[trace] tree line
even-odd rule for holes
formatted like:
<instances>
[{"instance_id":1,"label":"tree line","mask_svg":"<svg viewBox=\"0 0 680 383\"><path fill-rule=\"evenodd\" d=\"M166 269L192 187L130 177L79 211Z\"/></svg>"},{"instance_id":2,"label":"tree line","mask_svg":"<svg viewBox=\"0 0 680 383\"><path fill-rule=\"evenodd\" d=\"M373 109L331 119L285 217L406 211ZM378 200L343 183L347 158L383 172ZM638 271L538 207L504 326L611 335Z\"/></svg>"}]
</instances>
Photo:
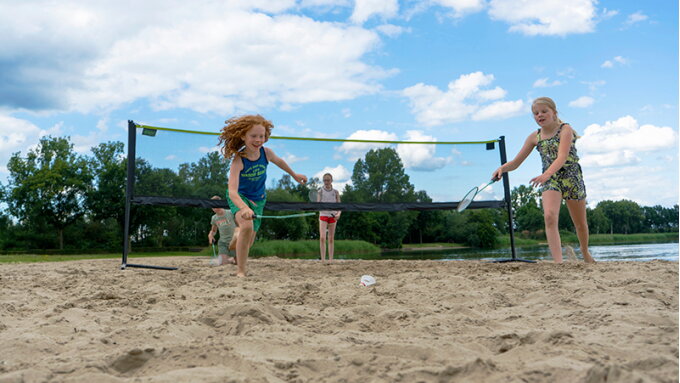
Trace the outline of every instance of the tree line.
<instances>
[{"instance_id":1,"label":"tree line","mask_svg":"<svg viewBox=\"0 0 680 383\"><path fill-rule=\"evenodd\" d=\"M55 249L120 251L122 245L126 175L126 161L123 142L106 142L92 148L89 156L76 154L68 137L43 137L35 148L23 155L14 152L7 164L9 175L7 184L0 185L0 251ZM455 242L477 247L495 247L499 235L508 233L507 212L503 209L481 209L463 211L433 210L390 212L344 212L336 232L337 238L364 240L384 248L397 248L406 243ZM194 163L182 163L177 170L153 167L144 159L136 158L135 195L206 198L216 195L225 196L229 163L216 152L210 152ZM132 205L130 229L132 248L206 247L211 210L187 207ZM352 183L342 190L342 202L433 202L426 192L415 190L395 149L385 148L370 151L353 165ZM588 222L592 233L623 233L678 231L678 205L668 208L660 206L644 207L632 201L601 201L594 209L588 209ZM511 191L515 230L525 236L542 238L543 219L538 191L522 184ZM317 216L280 220L264 220L257 238L290 240L318 238ZM287 175L272 183L267 192L269 201L307 201L308 186L298 185ZM574 231L565 206L560 216L560 230ZM321 181L311 178L312 187L320 187ZM285 212L266 212L273 215Z\"/></svg>"}]
</instances>

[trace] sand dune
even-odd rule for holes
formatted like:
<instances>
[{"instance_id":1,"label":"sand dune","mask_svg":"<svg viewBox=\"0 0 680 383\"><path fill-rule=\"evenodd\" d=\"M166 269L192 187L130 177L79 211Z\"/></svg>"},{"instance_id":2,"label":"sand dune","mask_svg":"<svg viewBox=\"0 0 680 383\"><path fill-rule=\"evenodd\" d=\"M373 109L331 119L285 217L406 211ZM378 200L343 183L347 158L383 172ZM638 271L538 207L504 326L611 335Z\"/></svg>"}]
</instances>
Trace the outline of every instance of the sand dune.
<instances>
[{"instance_id":1,"label":"sand dune","mask_svg":"<svg viewBox=\"0 0 680 383\"><path fill-rule=\"evenodd\" d=\"M118 270L119 260L100 260L36 264L0 265L0 382L404 382L678 382L678 264L673 262L612 262L587 265L580 263L494 264L472 261L340 261L328 266L317 261L252 258L249 263L250 276L244 280L233 277L234 267L210 267L207 258L171 258L135 259L135 263L179 266L178 272L138 269ZM363 274L373 275L378 282L369 288L358 285Z\"/></svg>"}]
</instances>

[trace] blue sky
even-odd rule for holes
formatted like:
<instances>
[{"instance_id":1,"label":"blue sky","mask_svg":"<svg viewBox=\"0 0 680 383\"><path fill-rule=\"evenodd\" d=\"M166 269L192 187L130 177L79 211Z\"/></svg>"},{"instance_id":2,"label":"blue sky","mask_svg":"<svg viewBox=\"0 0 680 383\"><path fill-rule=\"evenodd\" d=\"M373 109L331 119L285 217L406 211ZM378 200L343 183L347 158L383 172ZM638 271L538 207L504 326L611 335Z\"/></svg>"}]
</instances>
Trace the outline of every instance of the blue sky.
<instances>
[{"instance_id":1,"label":"blue sky","mask_svg":"<svg viewBox=\"0 0 680 383\"><path fill-rule=\"evenodd\" d=\"M592 208L601 200L631 199L646 206L678 203L678 5L676 1L448 0L414 1L379 0L183 1L4 1L0 2L0 182L5 183L7 159L16 151L26 152L44 135L69 136L81 154L103 141L126 141L126 121L193 130L217 131L228 116L258 112L275 122L274 134L288 136L441 141L484 140L506 136L508 156L512 158L535 127L530 111L531 100L542 95L554 98L560 114L582 137L577 143ZM431 153L425 148L412 147L401 152L418 189L449 188L433 170L460 172L454 194L487 181L496 164L464 168L452 153ZM331 168L339 185L348 181L352 168L343 160L348 156L337 144L327 162L320 163L308 147L291 145L276 152L290 161L293 168L314 176ZM526 184L541 171L537 152L510 176L512 186ZM497 184L489 190L490 199L500 194Z\"/></svg>"}]
</instances>

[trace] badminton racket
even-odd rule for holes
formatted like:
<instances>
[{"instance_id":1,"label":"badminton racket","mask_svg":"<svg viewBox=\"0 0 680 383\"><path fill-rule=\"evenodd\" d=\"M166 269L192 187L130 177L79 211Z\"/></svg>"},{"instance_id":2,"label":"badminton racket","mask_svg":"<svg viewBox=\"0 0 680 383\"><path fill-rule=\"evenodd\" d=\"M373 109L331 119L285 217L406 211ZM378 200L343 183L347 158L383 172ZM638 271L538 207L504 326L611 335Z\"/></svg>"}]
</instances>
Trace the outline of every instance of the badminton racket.
<instances>
[{"instance_id":1,"label":"badminton racket","mask_svg":"<svg viewBox=\"0 0 680 383\"><path fill-rule=\"evenodd\" d=\"M459 203L457 207L457 211L460 212L464 211L471 203L476 196L483 190L490 185L498 181L498 179L492 179L491 181L484 185L480 187L473 187L463 198Z\"/></svg>"},{"instance_id":2,"label":"badminton racket","mask_svg":"<svg viewBox=\"0 0 680 383\"><path fill-rule=\"evenodd\" d=\"M210 260L210 264L213 265L219 265L219 259L215 249L215 245L216 241L214 238L211 243L212 249L212 256Z\"/></svg>"}]
</instances>

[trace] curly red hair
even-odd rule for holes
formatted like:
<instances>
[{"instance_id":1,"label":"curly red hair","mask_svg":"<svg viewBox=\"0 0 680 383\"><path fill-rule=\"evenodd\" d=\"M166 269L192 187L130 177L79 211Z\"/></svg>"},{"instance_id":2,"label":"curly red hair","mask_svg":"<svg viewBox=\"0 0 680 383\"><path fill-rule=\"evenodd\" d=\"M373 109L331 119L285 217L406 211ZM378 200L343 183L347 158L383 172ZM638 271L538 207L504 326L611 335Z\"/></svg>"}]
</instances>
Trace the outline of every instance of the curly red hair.
<instances>
[{"instance_id":1,"label":"curly red hair","mask_svg":"<svg viewBox=\"0 0 680 383\"><path fill-rule=\"evenodd\" d=\"M274 127L272 122L259 115L243 115L245 116L233 117L225 121L225 125L221 130L218 145L222 147L221 152L227 160L237 154L243 157L246 154L241 150L245 144L243 139L245 135L253 126L260 125L265 128L265 142L267 142L271 134L271 130Z\"/></svg>"}]
</instances>

